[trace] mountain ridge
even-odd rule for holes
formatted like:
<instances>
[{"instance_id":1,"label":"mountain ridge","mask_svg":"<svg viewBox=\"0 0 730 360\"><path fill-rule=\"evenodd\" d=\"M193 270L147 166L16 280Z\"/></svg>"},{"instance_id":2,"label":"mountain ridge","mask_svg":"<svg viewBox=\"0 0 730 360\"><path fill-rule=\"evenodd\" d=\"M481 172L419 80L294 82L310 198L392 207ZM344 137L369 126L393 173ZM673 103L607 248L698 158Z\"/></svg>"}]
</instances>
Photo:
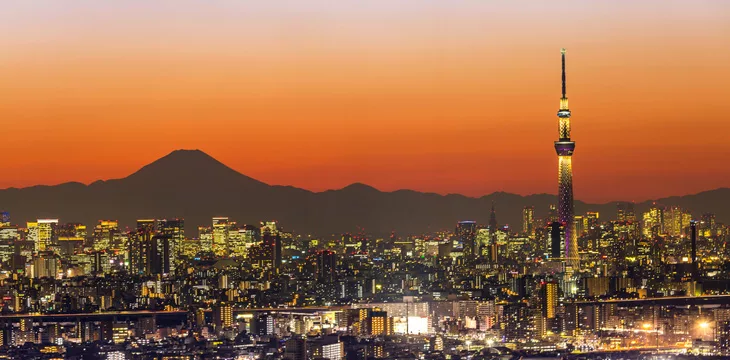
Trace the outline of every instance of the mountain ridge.
<instances>
[{"instance_id":1,"label":"mountain ridge","mask_svg":"<svg viewBox=\"0 0 730 360\"><path fill-rule=\"evenodd\" d=\"M137 218L185 217L188 236L195 236L197 226L209 225L212 217L224 214L241 223L256 223L262 220L279 220L284 228L300 234L329 234L355 231L359 226L374 234L385 234L395 231L411 234L452 228L458 220L475 220L481 223L487 223L492 202L496 204L497 218L501 224L509 223L516 229L521 228L522 207L534 205L536 218L546 216L549 205L555 203L556 196L551 194L519 195L501 191L479 197L471 197L460 194L441 194L404 189L382 191L370 185L357 182L341 188L317 192L286 185L270 185L236 171L202 151L196 150L176 150L142 167L124 178L99 180L86 184L74 181L53 185L38 185L0 190L0 207L10 212L13 222L19 224L38 218L59 218L63 222L82 222L90 228L100 219L118 219L121 226L133 226ZM636 203L637 217L652 204L675 205L694 211L693 216L697 217L703 212L714 212L720 222L730 218L730 211L723 205L730 202L730 188L725 187L682 196L673 196ZM613 219L617 204L625 201L591 204L576 200L576 214L597 210L603 219Z\"/></svg>"}]
</instances>

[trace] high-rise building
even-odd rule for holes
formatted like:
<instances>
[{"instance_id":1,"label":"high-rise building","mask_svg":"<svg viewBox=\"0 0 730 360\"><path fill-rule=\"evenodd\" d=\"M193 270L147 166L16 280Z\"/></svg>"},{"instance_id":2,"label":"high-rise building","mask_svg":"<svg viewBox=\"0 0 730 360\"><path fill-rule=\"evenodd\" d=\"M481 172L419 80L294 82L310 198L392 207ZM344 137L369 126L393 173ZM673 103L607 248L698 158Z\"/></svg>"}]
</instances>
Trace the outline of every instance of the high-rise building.
<instances>
[{"instance_id":1,"label":"high-rise building","mask_svg":"<svg viewBox=\"0 0 730 360\"><path fill-rule=\"evenodd\" d=\"M121 234L119 230L118 222L115 220L99 220L98 224L95 226L92 238L94 250L101 251L124 251L124 245L121 241Z\"/></svg>"},{"instance_id":2,"label":"high-rise building","mask_svg":"<svg viewBox=\"0 0 730 360\"><path fill-rule=\"evenodd\" d=\"M213 233L211 228L202 226L198 228L198 236L200 248L199 251L202 252L213 252Z\"/></svg>"},{"instance_id":3,"label":"high-rise building","mask_svg":"<svg viewBox=\"0 0 730 360\"><path fill-rule=\"evenodd\" d=\"M491 207L489 224L489 228L493 234L496 230L497 232L498 225L496 217L496 214L494 202L493 202Z\"/></svg>"},{"instance_id":4,"label":"high-rise building","mask_svg":"<svg viewBox=\"0 0 730 360\"><path fill-rule=\"evenodd\" d=\"M65 224L58 227L58 234L56 243L58 251L61 256L67 257L77 253L82 253L87 234L86 227L85 225L77 223L68 223L70 224Z\"/></svg>"},{"instance_id":5,"label":"high-rise building","mask_svg":"<svg viewBox=\"0 0 730 360\"><path fill-rule=\"evenodd\" d=\"M625 212L626 221L631 222L636 222L636 217L634 208L634 204L635 203L631 202L626 204L626 214Z\"/></svg>"},{"instance_id":6,"label":"high-rise building","mask_svg":"<svg viewBox=\"0 0 730 360\"><path fill-rule=\"evenodd\" d=\"M241 234L241 240L246 248L246 252L247 256L252 246L261 241L261 233L259 228L253 225L244 225L238 230Z\"/></svg>"},{"instance_id":7,"label":"high-rise building","mask_svg":"<svg viewBox=\"0 0 730 360\"><path fill-rule=\"evenodd\" d=\"M534 236L535 232L534 225L535 220L534 217L534 206L527 206L523 208L523 212L522 223L523 233L529 236Z\"/></svg>"},{"instance_id":8,"label":"high-rise building","mask_svg":"<svg viewBox=\"0 0 730 360\"><path fill-rule=\"evenodd\" d=\"M281 233L276 222L262 222L260 230L261 236L261 241L251 247L249 256L252 261L252 265L265 269L279 271L282 263L282 252Z\"/></svg>"},{"instance_id":9,"label":"high-rise building","mask_svg":"<svg viewBox=\"0 0 730 360\"><path fill-rule=\"evenodd\" d=\"M574 271L579 269L579 255L578 250L577 235L575 231L574 218L573 186L572 179L572 157L575 147L575 142L570 138L571 126L570 122L571 112L569 109L566 91L565 49L561 49L562 67L562 96L560 100L560 107L558 112L559 126L559 139L554 144L558 157L559 164L558 209L559 221L564 225L565 258L566 262Z\"/></svg>"},{"instance_id":10,"label":"high-rise building","mask_svg":"<svg viewBox=\"0 0 730 360\"><path fill-rule=\"evenodd\" d=\"M0 227L0 241L16 241L20 240L20 233L17 226L12 226L8 225L10 226L4 226Z\"/></svg>"},{"instance_id":11,"label":"high-rise building","mask_svg":"<svg viewBox=\"0 0 730 360\"><path fill-rule=\"evenodd\" d=\"M461 247L464 255L467 256L472 256L476 254L476 237L477 225L475 221L459 221L457 224L456 231L457 241Z\"/></svg>"},{"instance_id":12,"label":"high-rise building","mask_svg":"<svg viewBox=\"0 0 730 360\"><path fill-rule=\"evenodd\" d=\"M128 234L128 246L129 266L130 272L140 274L168 274L174 272L174 263L172 235L162 232L159 227L161 223L156 220L145 219L137 221L137 230Z\"/></svg>"},{"instance_id":13,"label":"high-rise building","mask_svg":"<svg viewBox=\"0 0 730 360\"><path fill-rule=\"evenodd\" d=\"M594 212L588 211L583 218L583 228L585 232L590 233L597 231L600 223L598 218L600 217L599 212Z\"/></svg>"},{"instance_id":14,"label":"high-rise building","mask_svg":"<svg viewBox=\"0 0 730 360\"><path fill-rule=\"evenodd\" d=\"M653 205L648 211L643 214L643 222L642 231L645 237L652 237L664 234L664 209Z\"/></svg>"},{"instance_id":15,"label":"high-rise building","mask_svg":"<svg viewBox=\"0 0 730 360\"><path fill-rule=\"evenodd\" d=\"M634 210L634 204L630 202L618 202L617 205L617 221L622 222L635 222L636 218Z\"/></svg>"},{"instance_id":16,"label":"high-rise building","mask_svg":"<svg viewBox=\"0 0 730 360\"><path fill-rule=\"evenodd\" d=\"M245 258L247 254L248 250L246 246L245 237L245 229L240 227L233 223L229 228L229 256L237 258Z\"/></svg>"},{"instance_id":17,"label":"high-rise building","mask_svg":"<svg viewBox=\"0 0 730 360\"><path fill-rule=\"evenodd\" d=\"M85 238L87 235L87 230L86 226L80 223L68 223L57 226L57 236L60 237L62 236L67 237L74 237Z\"/></svg>"},{"instance_id":18,"label":"high-rise building","mask_svg":"<svg viewBox=\"0 0 730 360\"><path fill-rule=\"evenodd\" d=\"M337 255L332 251L324 250L317 253L316 265L317 267L317 280L324 283L331 283L335 282L336 276L336 269Z\"/></svg>"},{"instance_id":19,"label":"high-rise building","mask_svg":"<svg viewBox=\"0 0 730 360\"><path fill-rule=\"evenodd\" d=\"M59 258L53 252L49 251L39 251L33 258L33 277L36 278L48 277L52 278L56 278L59 266Z\"/></svg>"},{"instance_id":20,"label":"high-rise building","mask_svg":"<svg viewBox=\"0 0 730 360\"><path fill-rule=\"evenodd\" d=\"M280 230L276 222L272 221L273 222L267 222L263 224L261 234L262 232L262 242L264 246L271 249L273 264L274 269L279 270L281 266L282 262L282 252L281 235Z\"/></svg>"},{"instance_id":21,"label":"high-rise building","mask_svg":"<svg viewBox=\"0 0 730 360\"><path fill-rule=\"evenodd\" d=\"M27 240L34 242L34 251L45 251L52 245L56 244L57 236L57 229L59 221L58 219L39 219L35 222L27 222L27 229L28 233Z\"/></svg>"},{"instance_id":22,"label":"high-rise building","mask_svg":"<svg viewBox=\"0 0 730 360\"><path fill-rule=\"evenodd\" d=\"M682 223L683 213L682 209L678 206L671 206L664 209L663 226L664 232L662 233L672 236L680 236L683 232L683 228Z\"/></svg>"},{"instance_id":23,"label":"high-rise building","mask_svg":"<svg viewBox=\"0 0 730 360\"><path fill-rule=\"evenodd\" d=\"M575 215L574 217L575 231L578 237L582 236L587 231L585 218L581 215Z\"/></svg>"},{"instance_id":24,"label":"high-rise building","mask_svg":"<svg viewBox=\"0 0 730 360\"><path fill-rule=\"evenodd\" d=\"M214 253L218 256L227 256L229 253L229 236L230 222L228 217L214 217L212 220L212 249Z\"/></svg>"},{"instance_id":25,"label":"high-rise building","mask_svg":"<svg viewBox=\"0 0 730 360\"><path fill-rule=\"evenodd\" d=\"M10 263L11 260L15 254L15 245L13 242L5 240L0 240L0 262L6 263Z\"/></svg>"},{"instance_id":26,"label":"high-rise building","mask_svg":"<svg viewBox=\"0 0 730 360\"><path fill-rule=\"evenodd\" d=\"M626 216L625 203L617 203L616 216L616 218L618 222L622 222L626 221Z\"/></svg>"},{"instance_id":27,"label":"high-rise building","mask_svg":"<svg viewBox=\"0 0 730 360\"><path fill-rule=\"evenodd\" d=\"M547 319L551 319L555 318L556 314L556 310L558 303L558 284L553 282L547 282L542 284L540 291L540 296L542 312L543 317Z\"/></svg>"},{"instance_id":28,"label":"high-rise building","mask_svg":"<svg viewBox=\"0 0 730 360\"><path fill-rule=\"evenodd\" d=\"M161 219L157 220L157 233L162 236L168 239L169 242L168 247L169 247L168 251L169 255L165 257L169 263L169 272L174 272L178 259L182 253L182 247L185 241L184 224L184 219L177 218L175 219Z\"/></svg>"},{"instance_id":29,"label":"high-rise building","mask_svg":"<svg viewBox=\"0 0 730 360\"><path fill-rule=\"evenodd\" d=\"M172 239L170 235L161 234L157 234L152 237L152 243L149 248L150 252L148 256L149 262L147 266L146 273L153 274L168 274L174 272L174 260Z\"/></svg>"},{"instance_id":30,"label":"high-rise building","mask_svg":"<svg viewBox=\"0 0 730 360\"><path fill-rule=\"evenodd\" d=\"M226 328L231 328L233 325L233 318L232 305L225 303L221 303L216 307L214 315L214 321L216 328L216 332Z\"/></svg>"},{"instance_id":31,"label":"high-rise building","mask_svg":"<svg viewBox=\"0 0 730 360\"><path fill-rule=\"evenodd\" d=\"M274 334L275 324L275 319L273 314L267 313L261 313L257 315L256 320L255 333L261 336L270 335Z\"/></svg>"},{"instance_id":32,"label":"high-rise building","mask_svg":"<svg viewBox=\"0 0 730 360\"><path fill-rule=\"evenodd\" d=\"M487 228L478 228L476 236L476 242L478 250L478 255L483 256L489 256L491 252L492 238L490 234L490 230Z\"/></svg>"},{"instance_id":33,"label":"high-rise building","mask_svg":"<svg viewBox=\"0 0 730 360\"><path fill-rule=\"evenodd\" d=\"M155 235L154 226L154 222L151 223L146 220L138 220L138 225L136 230L129 233L128 236L128 260L130 273L137 274L149 274L150 254L152 251L152 239Z\"/></svg>"},{"instance_id":34,"label":"high-rise building","mask_svg":"<svg viewBox=\"0 0 730 360\"><path fill-rule=\"evenodd\" d=\"M372 336L389 336L393 334L393 325L392 318L388 317L388 313L385 311L377 311L373 310L375 311L370 311L366 319L366 326L363 328L367 330L366 334Z\"/></svg>"},{"instance_id":35,"label":"high-rise building","mask_svg":"<svg viewBox=\"0 0 730 360\"><path fill-rule=\"evenodd\" d=\"M701 220L699 224L702 235L703 236L708 238L714 236L717 228L716 217L714 213L702 213Z\"/></svg>"},{"instance_id":36,"label":"high-rise building","mask_svg":"<svg viewBox=\"0 0 730 360\"><path fill-rule=\"evenodd\" d=\"M552 204L549 205L547 221L548 223L557 222L559 219L558 211L556 205Z\"/></svg>"}]
</instances>

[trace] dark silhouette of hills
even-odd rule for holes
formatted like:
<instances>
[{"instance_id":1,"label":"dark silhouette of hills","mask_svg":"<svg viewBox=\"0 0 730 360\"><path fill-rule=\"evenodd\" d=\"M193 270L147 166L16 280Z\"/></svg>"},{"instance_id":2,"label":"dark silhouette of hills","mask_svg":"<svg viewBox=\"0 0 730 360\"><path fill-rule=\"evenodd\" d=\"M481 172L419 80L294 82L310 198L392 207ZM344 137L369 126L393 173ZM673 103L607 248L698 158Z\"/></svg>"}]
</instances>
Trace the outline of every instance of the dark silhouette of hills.
<instances>
[{"instance_id":1,"label":"dark silhouette of hills","mask_svg":"<svg viewBox=\"0 0 730 360\"><path fill-rule=\"evenodd\" d=\"M13 222L21 224L36 218L58 218L63 222L81 222L92 228L99 219L116 219L124 226L134 226L135 219L184 217L189 235L195 237L197 225L209 225L213 216L228 216L240 223L255 224L262 220L279 220L282 226L297 233L322 235L356 231L359 226L369 233L382 235L395 231L406 235L453 228L458 220L471 219L484 224L488 222L491 203L495 203L498 222L520 230L523 206L535 206L537 218L546 216L550 204L556 203L555 195L545 194L522 196L499 191L477 199L455 194L443 195L405 190L383 192L364 184L356 183L341 189L317 193L289 186L272 186L239 173L199 150L177 150L137 171L126 178L95 182L88 185L74 182L51 186L38 186L0 190L0 207L11 213ZM654 200L662 205L678 205L691 210L696 218L702 212L715 212L719 222L730 217L730 189L722 188L693 195L678 196ZM602 218L611 219L615 216L616 203L588 204L578 201L575 212L599 211ZM637 216L648 208L653 201L635 204Z\"/></svg>"}]
</instances>

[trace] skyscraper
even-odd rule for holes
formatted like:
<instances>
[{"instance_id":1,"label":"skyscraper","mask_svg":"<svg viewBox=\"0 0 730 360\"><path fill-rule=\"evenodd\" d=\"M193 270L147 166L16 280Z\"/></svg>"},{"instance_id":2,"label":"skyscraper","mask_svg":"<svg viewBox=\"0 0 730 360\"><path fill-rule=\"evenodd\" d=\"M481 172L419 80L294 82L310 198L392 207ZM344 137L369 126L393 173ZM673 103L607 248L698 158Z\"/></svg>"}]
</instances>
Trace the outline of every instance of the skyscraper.
<instances>
[{"instance_id":1,"label":"skyscraper","mask_svg":"<svg viewBox=\"0 0 730 360\"><path fill-rule=\"evenodd\" d=\"M123 251L124 244L121 243L121 234L119 230L118 222L115 220L99 220L98 224L95 226L93 234L93 248L97 251Z\"/></svg>"},{"instance_id":2,"label":"skyscraper","mask_svg":"<svg viewBox=\"0 0 730 360\"><path fill-rule=\"evenodd\" d=\"M589 232L593 232L597 230L600 224L599 220L600 216L599 212L594 212L588 211L583 218L584 223L583 225L584 231Z\"/></svg>"},{"instance_id":3,"label":"skyscraper","mask_svg":"<svg viewBox=\"0 0 730 360\"><path fill-rule=\"evenodd\" d=\"M172 235L163 233L159 230L158 226L165 223L152 219L137 220L137 229L129 234L128 248L130 273L139 274L167 274L174 271L174 266L172 253Z\"/></svg>"},{"instance_id":4,"label":"skyscraper","mask_svg":"<svg viewBox=\"0 0 730 360\"><path fill-rule=\"evenodd\" d=\"M558 112L559 126L559 139L554 144L558 157L559 162L558 207L559 222L564 223L565 261L573 270L577 270L579 265L579 259L577 243L577 234L575 233L573 191L572 176L572 157L575 147L575 142L570 139L570 120L571 112L568 105L568 100L566 93L565 49L561 49L562 65L562 96L560 100L560 107Z\"/></svg>"},{"instance_id":5,"label":"skyscraper","mask_svg":"<svg viewBox=\"0 0 730 360\"><path fill-rule=\"evenodd\" d=\"M543 317L547 319L551 319L555 318L556 314L556 310L558 303L558 287L557 283L548 282L542 284L540 291L540 296L542 312Z\"/></svg>"},{"instance_id":6,"label":"skyscraper","mask_svg":"<svg viewBox=\"0 0 730 360\"><path fill-rule=\"evenodd\" d=\"M475 245L477 226L475 221L459 221L456 228L457 241L461 245L464 256L471 256L475 255Z\"/></svg>"},{"instance_id":7,"label":"skyscraper","mask_svg":"<svg viewBox=\"0 0 730 360\"><path fill-rule=\"evenodd\" d=\"M337 261L336 254L332 251L327 250L323 250L318 253L316 258L317 274L317 280L324 283L331 283L335 281L336 277L336 265Z\"/></svg>"},{"instance_id":8,"label":"skyscraper","mask_svg":"<svg viewBox=\"0 0 730 360\"><path fill-rule=\"evenodd\" d=\"M216 328L216 331L220 331L222 329L229 328L233 326L233 315L232 306L227 303L222 303L215 308L214 317L214 324Z\"/></svg>"},{"instance_id":9,"label":"skyscraper","mask_svg":"<svg viewBox=\"0 0 730 360\"><path fill-rule=\"evenodd\" d=\"M281 232L276 222L274 220L269 222L261 222L261 242L251 248L251 252L250 256L253 261L254 265L263 268L267 268L271 270L279 271L282 263L281 240Z\"/></svg>"},{"instance_id":10,"label":"skyscraper","mask_svg":"<svg viewBox=\"0 0 730 360\"><path fill-rule=\"evenodd\" d=\"M28 240L34 242L34 251L46 251L48 247L55 244L57 239L57 229L59 221L58 219L39 219L35 222L27 222Z\"/></svg>"},{"instance_id":11,"label":"skyscraper","mask_svg":"<svg viewBox=\"0 0 730 360\"><path fill-rule=\"evenodd\" d=\"M182 245L185 239L184 228L184 219L177 218L175 219L161 219L157 220L157 229L158 233L168 238L169 240L169 255L165 261L169 264L170 272L174 272L178 258L182 252Z\"/></svg>"},{"instance_id":12,"label":"skyscraper","mask_svg":"<svg viewBox=\"0 0 730 360\"><path fill-rule=\"evenodd\" d=\"M636 220L634 209L634 204L630 202L618 202L617 205L617 221L622 222L626 221L627 222L635 222Z\"/></svg>"},{"instance_id":13,"label":"skyscraper","mask_svg":"<svg viewBox=\"0 0 730 360\"><path fill-rule=\"evenodd\" d=\"M649 237L654 237L660 235L664 233L664 208L659 207L654 204L648 211L643 214L643 230L644 236Z\"/></svg>"},{"instance_id":14,"label":"skyscraper","mask_svg":"<svg viewBox=\"0 0 730 360\"><path fill-rule=\"evenodd\" d=\"M489 228L492 233L496 232L497 228L498 224L497 226L496 213L494 203L492 203L491 211L490 213Z\"/></svg>"},{"instance_id":15,"label":"skyscraper","mask_svg":"<svg viewBox=\"0 0 730 360\"><path fill-rule=\"evenodd\" d=\"M529 236L534 234L534 206L527 206L523 208L523 233Z\"/></svg>"},{"instance_id":16,"label":"skyscraper","mask_svg":"<svg viewBox=\"0 0 730 360\"><path fill-rule=\"evenodd\" d=\"M51 251L39 251L33 258L33 278L40 278L47 277L55 279L57 274L57 270L60 266L60 262L58 257Z\"/></svg>"},{"instance_id":17,"label":"skyscraper","mask_svg":"<svg viewBox=\"0 0 730 360\"><path fill-rule=\"evenodd\" d=\"M212 244L213 252L218 256L227 256L229 252L228 246L229 238L229 230L230 226L228 217L214 217L212 220L212 235L213 239Z\"/></svg>"},{"instance_id":18,"label":"skyscraper","mask_svg":"<svg viewBox=\"0 0 730 360\"><path fill-rule=\"evenodd\" d=\"M547 221L548 223L557 222L559 218L557 208L554 204L550 204L548 212L548 216Z\"/></svg>"}]
</instances>

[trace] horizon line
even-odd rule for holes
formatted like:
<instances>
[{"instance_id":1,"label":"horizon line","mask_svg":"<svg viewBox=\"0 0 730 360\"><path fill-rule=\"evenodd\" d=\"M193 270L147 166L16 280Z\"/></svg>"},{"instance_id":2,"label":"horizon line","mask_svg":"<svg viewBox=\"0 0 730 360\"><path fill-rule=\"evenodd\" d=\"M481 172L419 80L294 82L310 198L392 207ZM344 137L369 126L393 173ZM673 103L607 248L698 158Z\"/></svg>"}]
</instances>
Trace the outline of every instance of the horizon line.
<instances>
[{"instance_id":1,"label":"horizon line","mask_svg":"<svg viewBox=\"0 0 730 360\"><path fill-rule=\"evenodd\" d=\"M521 197L542 196L544 195L557 197L557 193L539 193L523 194L510 192L502 190L496 190L490 193L477 196L471 196L455 192L450 192L446 193L430 191L421 191L408 188L401 188L393 190L383 190L371 185L357 181L344 186L340 188L330 188L319 191L309 189L291 184L286 185L282 184L271 184L249 176L227 165L199 148L191 149L180 148L170 151L165 155L143 165L133 172L124 177L103 179L99 179L86 183L80 181L72 180L51 184L37 184L21 187L14 187L0 188L0 191L13 190L20 190L41 187L53 187L65 185L76 184L82 185L88 187L94 184L126 179L143 169L155 163L176 153L187 152L196 152L206 156L238 174L271 187L291 187L312 193L319 194L331 191L340 191L350 187L359 185L368 187L381 193L393 193L403 191L409 191L424 194L431 194L445 197L450 196L460 196L475 199L480 199L501 194L512 195ZM631 203L638 204L646 202L658 201L669 198L676 197L695 196L704 193L726 189L730 189L730 187L719 187L717 188L704 190L694 193L688 193L681 195L668 195L658 198L651 198L643 200L613 200L605 202L588 202L577 199L574 200L584 204L591 205L605 205L615 203Z\"/></svg>"}]
</instances>

